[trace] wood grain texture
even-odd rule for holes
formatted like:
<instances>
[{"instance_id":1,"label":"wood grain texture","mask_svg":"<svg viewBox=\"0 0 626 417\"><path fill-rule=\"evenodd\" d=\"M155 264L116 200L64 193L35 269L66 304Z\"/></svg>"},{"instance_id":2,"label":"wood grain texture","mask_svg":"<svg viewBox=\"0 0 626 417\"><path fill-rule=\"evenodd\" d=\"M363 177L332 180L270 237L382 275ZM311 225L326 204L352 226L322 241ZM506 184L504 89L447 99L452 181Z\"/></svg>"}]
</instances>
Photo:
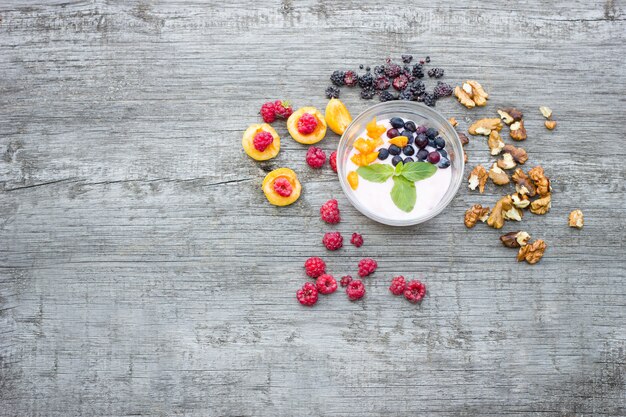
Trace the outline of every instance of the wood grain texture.
<instances>
[{"instance_id":1,"label":"wood grain texture","mask_svg":"<svg viewBox=\"0 0 626 417\"><path fill-rule=\"evenodd\" d=\"M244 416L478 416L626 416L626 300L624 124L626 29L623 1L447 2L437 7L423 0L394 2L309 0L204 2L194 1L79 1L51 2L4 0L0 6L0 388L0 416L137 415ZM437 109L458 119L463 130L473 119L493 115L497 105L514 105L524 110L529 139L524 143L533 164L544 165L555 190L553 209L547 216L528 216L521 227L550 245L545 257L535 267L514 262L515 253L498 243L499 232L482 226L468 232L462 224L463 211L473 203L493 204L502 191L491 187L481 196L463 188L443 214L423 225L399 229L373 224L349 206L329 168L315 173L304 165L305 148L291 140L279 123L283 149L276 160L258 165L240 150L240 136L266 99L287 98L297 105L325 106L323 91L334 68L376 63L404 52L428 56L445 69L447 82L479 79L493 96L488 107L467 111L452 99L439 102ZM360 257L375 256L381 267L368 282L367 299L350 304L342 294L322 298L315 309L300 308L293 295L304 280L302 263L310 255L323 255L334 275L353 274ZM279 166L291 166L301 177L305 193L295 205L283 209L268 205L259 188L265 172ZM318 206L333 196L342 208L341 233L363 232L366 244L327 254L319 242L327 227L318 220ZM398 274L422 278L429 286L429 296L417 307L388 295L388 280ZM474 139L467 148L471 166L489 162L485 140ZM550 105L559 124L554 133L543 129L539 105ZM586 223L583 231L567 228L567 214L576 207L584 210ZM354 115L369 106L347 90L342 97ZM331 134L320 144L330 152L338 139Z\"/></svg>"}]
</instances>

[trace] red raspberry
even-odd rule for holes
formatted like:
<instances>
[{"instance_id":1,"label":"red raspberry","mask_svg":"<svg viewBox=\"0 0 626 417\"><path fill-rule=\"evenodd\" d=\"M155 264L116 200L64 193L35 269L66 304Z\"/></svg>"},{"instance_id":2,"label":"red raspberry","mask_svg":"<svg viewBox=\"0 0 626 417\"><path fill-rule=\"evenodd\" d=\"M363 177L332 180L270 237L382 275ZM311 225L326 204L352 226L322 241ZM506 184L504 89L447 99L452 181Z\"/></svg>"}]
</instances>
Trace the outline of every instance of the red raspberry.
<instances>
[{"instance_id":1,"label":"red raspberry","mask_svg":"<svg viewBox=\"0 0 626 417\"><path fill-rule=\"evenodd\" d=\"M279 177L274 181L273 186L274 190L281 196L286 197L290 196L293 190L291 184L287 179L283 177Z\"/></svg>"},{"instance_id":2,"label":"red raspberry","mask_svg":"<svg viewBox=\"0 0 626 417\"><path fill-rule=\"evenodd\" d=\"M309 282L306 282L301 289L297 290L296 295L298 300L302 305L307 306L312 306L317 302L318 298L318 291L315 285Z\"/></svg>"},{"instance_id":3,"label":"red raspberry","mask_svg":"<svg viewBox=\"0 0 626 417\"><path fill-rule=\"evenodd\" d=\"M297 122L297 128L298 132L304 135L310 134L314 132L318 124L317 119L313 115L308 113L304 113Z\"/></svg>"},{"instance_id":4,"label":"red raspberry","mask_svg":"<svg viewBox=\"0 0 626 417\"><path fill-rule=\"evenodd\" d=\"M357 248L362 246L363 244L363 236L358 233L353 233L350 241L353 245L357 247Z\"/></svg>"},{"instance_id":5,"label":"red raspberry","mask_svg":"<svg viewBox=\"0 0 626 417\"><path fill-rule=\"evenodd\" d=\"M275 121L276 117L276 113L275 106L273 102L267 102L263 104L261 108L260 113L263 119L266 123L271 123Z\"/></svg>"},{"instance_id":6,"label":"red raspberry","mask_svg":"<svg viewBox=\"0 0 626 417\"><path fill-rule=\"evenodd\" d=\"M374 260L370 258L364 258L359 262L358 267L358 273L360 277L364 277L369 275L373 273L377 268L377 262Z\"/></svg>"},{"instance_id":7,"label":"red raspberry","mask_svg":"<svg viewBox=\"0 0 626 417\"><path fill-rule=\"evenodd\" d=\"M325 273L326 264L321 258L317 257L312 257L307 259L304 264L306 275L312 278L316 278Z\"/></svg>"},{"instance_id":8,"label":"red raspberry","mask_svg":"<svg viewBox=\"0 0 626 417\"><path fill-rule=\"evenodd\" d=\"M358 76L354 71L350 70L349 70L345 72L344 77L344 81L345 85L351 87L356 85L358 81Z\"/></svg>"},{"instance_id":9,"label":"red raspberry","mask_svg":"<svg viewBox=\"0 0 626 417\"><path fill-rule=\"evenodd\" d=\"M395 295L401 295L404 293L406 286L406 282L404 277L403 276L393 277L389 290Z\"/></svg>"},{"instance_id":10,"label":"red raspberry","mask_svg":"<svg viewBox=\"0 0 626 417\"><path fill-rule=\"evenodd\" d=\"M254 148L259 151L262 152L270 145L272 144L274 139L271 133L265 131L261 131L254 136L253 141Z\"/></svg>"},{"instance_id":11,"label":"red raspberry","mask_svg":"<svg viewBox=\"0 0 626 417\"><path fill-rule=\"evenodd\" d=\"M319 293L326 295L333 293L337 290L337 282L333 276L327 274L323 274L317 278L316 283L316 287Z\"/></svg>"},{"instance_id":12,"label":"red raspberry","mask_svg":"<svg viewBox=\"0 0 626 417\"><path fill-rule=\"evenodd\" d=\"M406 86L408 82L408 79L406 75L402 74L394 78L394 79L392 84L395 89L399 91L403 90Z\"/></svg>"},{"instance_id":13,"label":"red raspberry","mask_svg":"<svg viewBox=\"0 0 626 417\"><path fill-rule=\"evenodd\" d=\"M317 169L322 167L326 160L326 156L325 152L321 149L312 145L307 152L306 157L306 161L309 166Z\"/></svg>"},{"instance_id":14,"label":"red raspberry","mask_svg":"<svg viewBox=\"0 0 626 417\"><path fill-rule=\"evenodd\" d=\"M277 117L283 119L287 119L293 112L293 110L289 102L287 101L276 100L274 103L275 113Z\"/></svg>"},{"instance_id":15,"label":"red raspberry","mask_svg":"<svg viewBox=\"0 0 626 417\"><path fill-rule=\"evenodd\" d=\"M362 298L365 294L365 287L363 283L359 280L353 280L347 285L346 292L350 300L354 301Z\"/></svg>"},{"instance_id":16,"label":"red raspberry","mask_svg":"<svg viewBox=\"0 0 626 417\"><path fill-rule=\"evenodd\" d=\"M343 238L339 232L329 232L324 234L322 241L325 247L329 250L334 251L340 249L343 245Z\"/></svg>"},{"instance_id":17,"label":"red raspberry","mask_svg":"<svg viewBox=\"0 0 626 417\"><path fill-rule=\"evenodd\" d=\"M343 276L340 281L340 285L343 287L345 287L352 281L352 277L349 275L345 275L347 276Z\"/></svg>"},{"instance_id":18,"label":"red raspberry","mask_svg":"<svg viewBox=\"0 0 626 417\"><path fill-rule=\"evenodd\" d=\"M424 284L417 280L412 280L406 284L406 288L404 292L405 298L412 303L416 303L420 301L424 297L426 290L426 288Z\"/></svg>"},{"instance_id":19,"label":"red raspberry","mask_svg":"<svg viewBox=\"0 0 626 417\"><path fill-rule=\"evenodd\" d=\"M333 224L339 223L340 219L340 212L338 206L337 200L331 199L322 205L320 209L320 213L322 220L328 223Z\"/></svg>"},{"instance_id":20,"label":"red raspberry","mask_svg":"<svg viewBox=\"0 0 626 417\"><path fill-rule=\"evenodd\" d=\"M337 153L338 152L334 151L330 154L329 161L330 165L333 171L336 172L337 172Z\"/></svg>"}]
</instances>

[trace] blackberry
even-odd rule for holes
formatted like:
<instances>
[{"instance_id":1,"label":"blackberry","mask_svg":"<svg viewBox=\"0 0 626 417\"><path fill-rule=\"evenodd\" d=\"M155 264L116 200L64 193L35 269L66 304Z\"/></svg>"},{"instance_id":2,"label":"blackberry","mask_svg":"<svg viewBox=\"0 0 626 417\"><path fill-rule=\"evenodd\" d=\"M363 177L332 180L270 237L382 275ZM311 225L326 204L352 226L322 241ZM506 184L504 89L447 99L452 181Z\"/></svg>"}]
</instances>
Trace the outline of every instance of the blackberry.
<instances>
[{"instance_id":1,"label":"blackberry","mask_svg":"<svg viewBox=\"0 0 626 417\"><path fill-rule=\"evenodd\" d=\"M368 73L371 69L370 66L366 66L365 69Z\"/></svg>"},{"instance_id":2,"label":"blackberry","mask_svg":"<svg viewBox=\"0 0 626 417\"><path fill-rule=\"evenodd\" d=\"M412 55L405 54L401 56L402 60L405 64L409 64L412 61L413 57Z\"/></svg>"},{"instance_id":3,"label":"blackberry","mask_svg":"<svg viewBox=\"0 0 626 417\"><path fill-rule=\"evenodd\" d=\"M400 92L398 99L400 100L413 101L414 99L414 95L411 91L410 88L406 88Z\"/></svg>"},{"instance_id":4,"label":"blackberry","mask_svg":"<svg viewBox=\"0 0 626 417\"><path fill-rule=\"evenodd\" d=\"M385 90L389 88L391 84L386 76L382 75L380 76L379 76L374 80L373 85L376 90Z\"/></svg>"},{"instance_id":5,"label":"blackberry","mask_svg":"<svg viewBox=\"0 0 626 417\"><path fill-rule=\"evenodd\" d=\"M431 60L430 56L426 56L425 58L425 62L428 63L430 63Z\"/></svg>"},{"instance_id":6,"label":"blackberry","mask_svg":"<svg viewBox=\"0 0 626 417\"><path fill-rule=\"evenodd\" d=\"M402 69L399 65L394 63L389 60L388 60L386 65L385 68L385 73L388 77L393 78L397 77L402 71Z\"/></svg>"},{"instance_id":7,"label":"blackberry","mask_svg":"<svg viewBox=\"0 0 626 417\"><path fill-rule=\"evenodd\" d=\"M363 88L368 87L372 85L374 80L373 75L369 72L368 72L360 76L359 77L358 82L359 86Z\"/></svg>"},{"instance_id":8,"label":"blackberry","mask_svg":"<svg viewBox=\"0 0 626 417\"><path fill-rule=\"evenodd\" d=\"M361 63L359 66L359 69L363 69L364 67L363 63L362 65Z\"/></svg>"},{"instance_id":9,"label":"blackberry","mask_svg":"<svg viewBox=\"0 0 626 417\"><path fill-rule=\"evenodd\" d=\"M424 76L423 68L422 64L418 64L420 63L414 65L412 71L412 75L417 78L423 78Z\"/></svg>"},{"instance_id":10,"label":"blackberry","mask_svg":"<svg viewBox=\"0 0 626 417\"><path fill-rule=\"evenodd\" d=\"M384 66L382 66L378 65L380 66L375 66L373 72L377 75L384 75L385 71L385 70Z\"/></svg>"},{"instance_id":11,"label":"blackberry","mask_svg":"<svg viewBox=\"0 0 626 417\"><path fill-rule=\"evenodd\" d=\"M452 87L448 84L444 82L438 81L438 82L433 92L436 98L445 97L452 95L453 91Z\"/></svg>"},{"instance_id":12,"label":"blackberry","mask_svg":"<svg viewBox=\"0 0 626 417\"><path fill-rule=\"evenodd\" d=\"M376 95L376 91L373 87L369 86L367 87L365 87L361 90L360 95L362 99L367 99L367 100L371 99Z\"/></svg>"},{"instance_id":13,"label":"blackberry","mask_svg":"<svg viewBox=\"0 0 626 417\"><path fill-rule=\"evenodd\" d=\"M418 96L424 93L426 88L423 82L418 80L419 81L415 81L409 85L407 89L410 89L411 92L414 97L414 99Z\"/></svg>"},{"instance_id":14,"label":"blackberry","mask_svg":"<svg viewBox=\"0 0 626 417\"><path fill-rule=\"evenodd\" d=\"M327 87L325 91L326 98L330 99L333 98L339 98L340 90L338 87L332 85L328 87Z\"/></svg>"},{"instance_id":15,"label":"blackberry","mask_svg":"<svg viewBox=\"0 0 626 417\"><path fill-rule=\"evenodd\" d=\"M344 78L345 74L344 71L337 70L332 73L332 74L330 78L331 82L335 85L338 86L342 86L346 83L344 83Z\"/></svg>"},{"instance_id":16,"label":"blackberry","mask_svg":"<svg viewBox=\"0 0 626 417\"><path fill-rule=\"evenodd\" d=\"M396 99L395 95L388 91L382 91L380 94L379 98L381 102L385 102L389 101L394 100Z\"/></svg>"},{"instance_id":17,"label":"blackberry","mask_svg":"<svg viewBox=\"0 0 626 417\"><path fill-rule=\"evenodd\" d=\"M441 68L431 68L428 72L429 77L439 78L443 77L444 73L444 70Z\"/></svg>"},{"instance_id":18,"label":"blackberry","mask_svg":"<svg viewBox=\"0 0 626 417\"><path fill-rule=\"evenodd\" d=\"M426 93L425 95L424 93L424 104L425 104L430 107L435 107L436 103L436 99L435 95L430 93Z\"/></svg>"},{"instance_id":19,"label":"blackberry","mask_svg":"<svg viewBox=\"0 0 626 417\"><path fill-rule=\"evenodd\" d=\"M358 82L358 76L355 71L349 70L345 72L344 77L344 83L345 85L350 87L355 86Z\"/></svg>"}]
</instances>

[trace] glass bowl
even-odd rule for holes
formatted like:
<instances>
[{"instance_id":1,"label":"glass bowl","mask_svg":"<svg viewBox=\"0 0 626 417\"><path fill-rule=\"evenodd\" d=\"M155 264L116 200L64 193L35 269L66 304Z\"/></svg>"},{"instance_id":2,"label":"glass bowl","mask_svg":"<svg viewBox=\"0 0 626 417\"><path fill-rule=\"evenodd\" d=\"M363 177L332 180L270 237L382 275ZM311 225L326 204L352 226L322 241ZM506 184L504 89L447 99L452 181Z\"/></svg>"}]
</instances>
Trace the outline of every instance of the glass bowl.
<instances>
[{"instance_id":1,"label":"glass bowl","mask_svg":"<svg viewBox=\"0 0 626 417\"><path fill-rule=\"evenodd\" d=\"M343 191L352 205L364 215L377 222L393 226L405 226L418 224L426 221L441 213L451 201L457 192L464 177L464 163L462 143L456 131L444 117L436 111L422 103L407 101L390 101L371 106L355 118L345 131L340 140L337 152L337 165L339 178ZM364 130L366 125L374 117L380 120L396 117L412 120L418 125L425 124L438 130L440 136L444 138L450 161L451 180L447 190L439 202L431 209L424 213L417 213L415 217L399 219L384 216L375 212L363 204L357 197L347 181L347 161L355 141ZM365 181L361 177L358 181Z\"/></svg>"}]
</instances>

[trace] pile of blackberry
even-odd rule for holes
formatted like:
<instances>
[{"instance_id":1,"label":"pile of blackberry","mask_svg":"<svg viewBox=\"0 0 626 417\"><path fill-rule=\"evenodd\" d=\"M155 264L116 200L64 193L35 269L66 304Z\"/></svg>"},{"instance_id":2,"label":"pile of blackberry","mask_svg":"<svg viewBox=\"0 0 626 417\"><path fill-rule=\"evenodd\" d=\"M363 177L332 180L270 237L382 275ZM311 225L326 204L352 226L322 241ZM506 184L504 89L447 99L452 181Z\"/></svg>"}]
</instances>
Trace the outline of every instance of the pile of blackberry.
<instances>
[{"instance_id":1,"label":"pile of blackberry","mask_svg":"<svg viewBox=\"0 0 626 417\"><path fill-rule=\"evenodd\" d=\"M388 58L384 65L378 65L373 68L360 65L361 70L366 69L360 76L355 70L337 70L333 72L330 78L333 85L329 86L325 92L327 98L338 98L340 94L340 87L361 87L360 97L368 100L378 96L381 102L393 100L402 100L422 102L428 106L435 107L437 99L452 95L454 89L448 84L439 80L431 92L427 91L426 86L422 80L426 73L429 78L438 79L444 76L443 68L434 67L425 71L424 65L430 62L430 57L426 57L418 62L413 63L413 55L401 55L402 64L397 63Z\"/></svg>"}]
</instances>

